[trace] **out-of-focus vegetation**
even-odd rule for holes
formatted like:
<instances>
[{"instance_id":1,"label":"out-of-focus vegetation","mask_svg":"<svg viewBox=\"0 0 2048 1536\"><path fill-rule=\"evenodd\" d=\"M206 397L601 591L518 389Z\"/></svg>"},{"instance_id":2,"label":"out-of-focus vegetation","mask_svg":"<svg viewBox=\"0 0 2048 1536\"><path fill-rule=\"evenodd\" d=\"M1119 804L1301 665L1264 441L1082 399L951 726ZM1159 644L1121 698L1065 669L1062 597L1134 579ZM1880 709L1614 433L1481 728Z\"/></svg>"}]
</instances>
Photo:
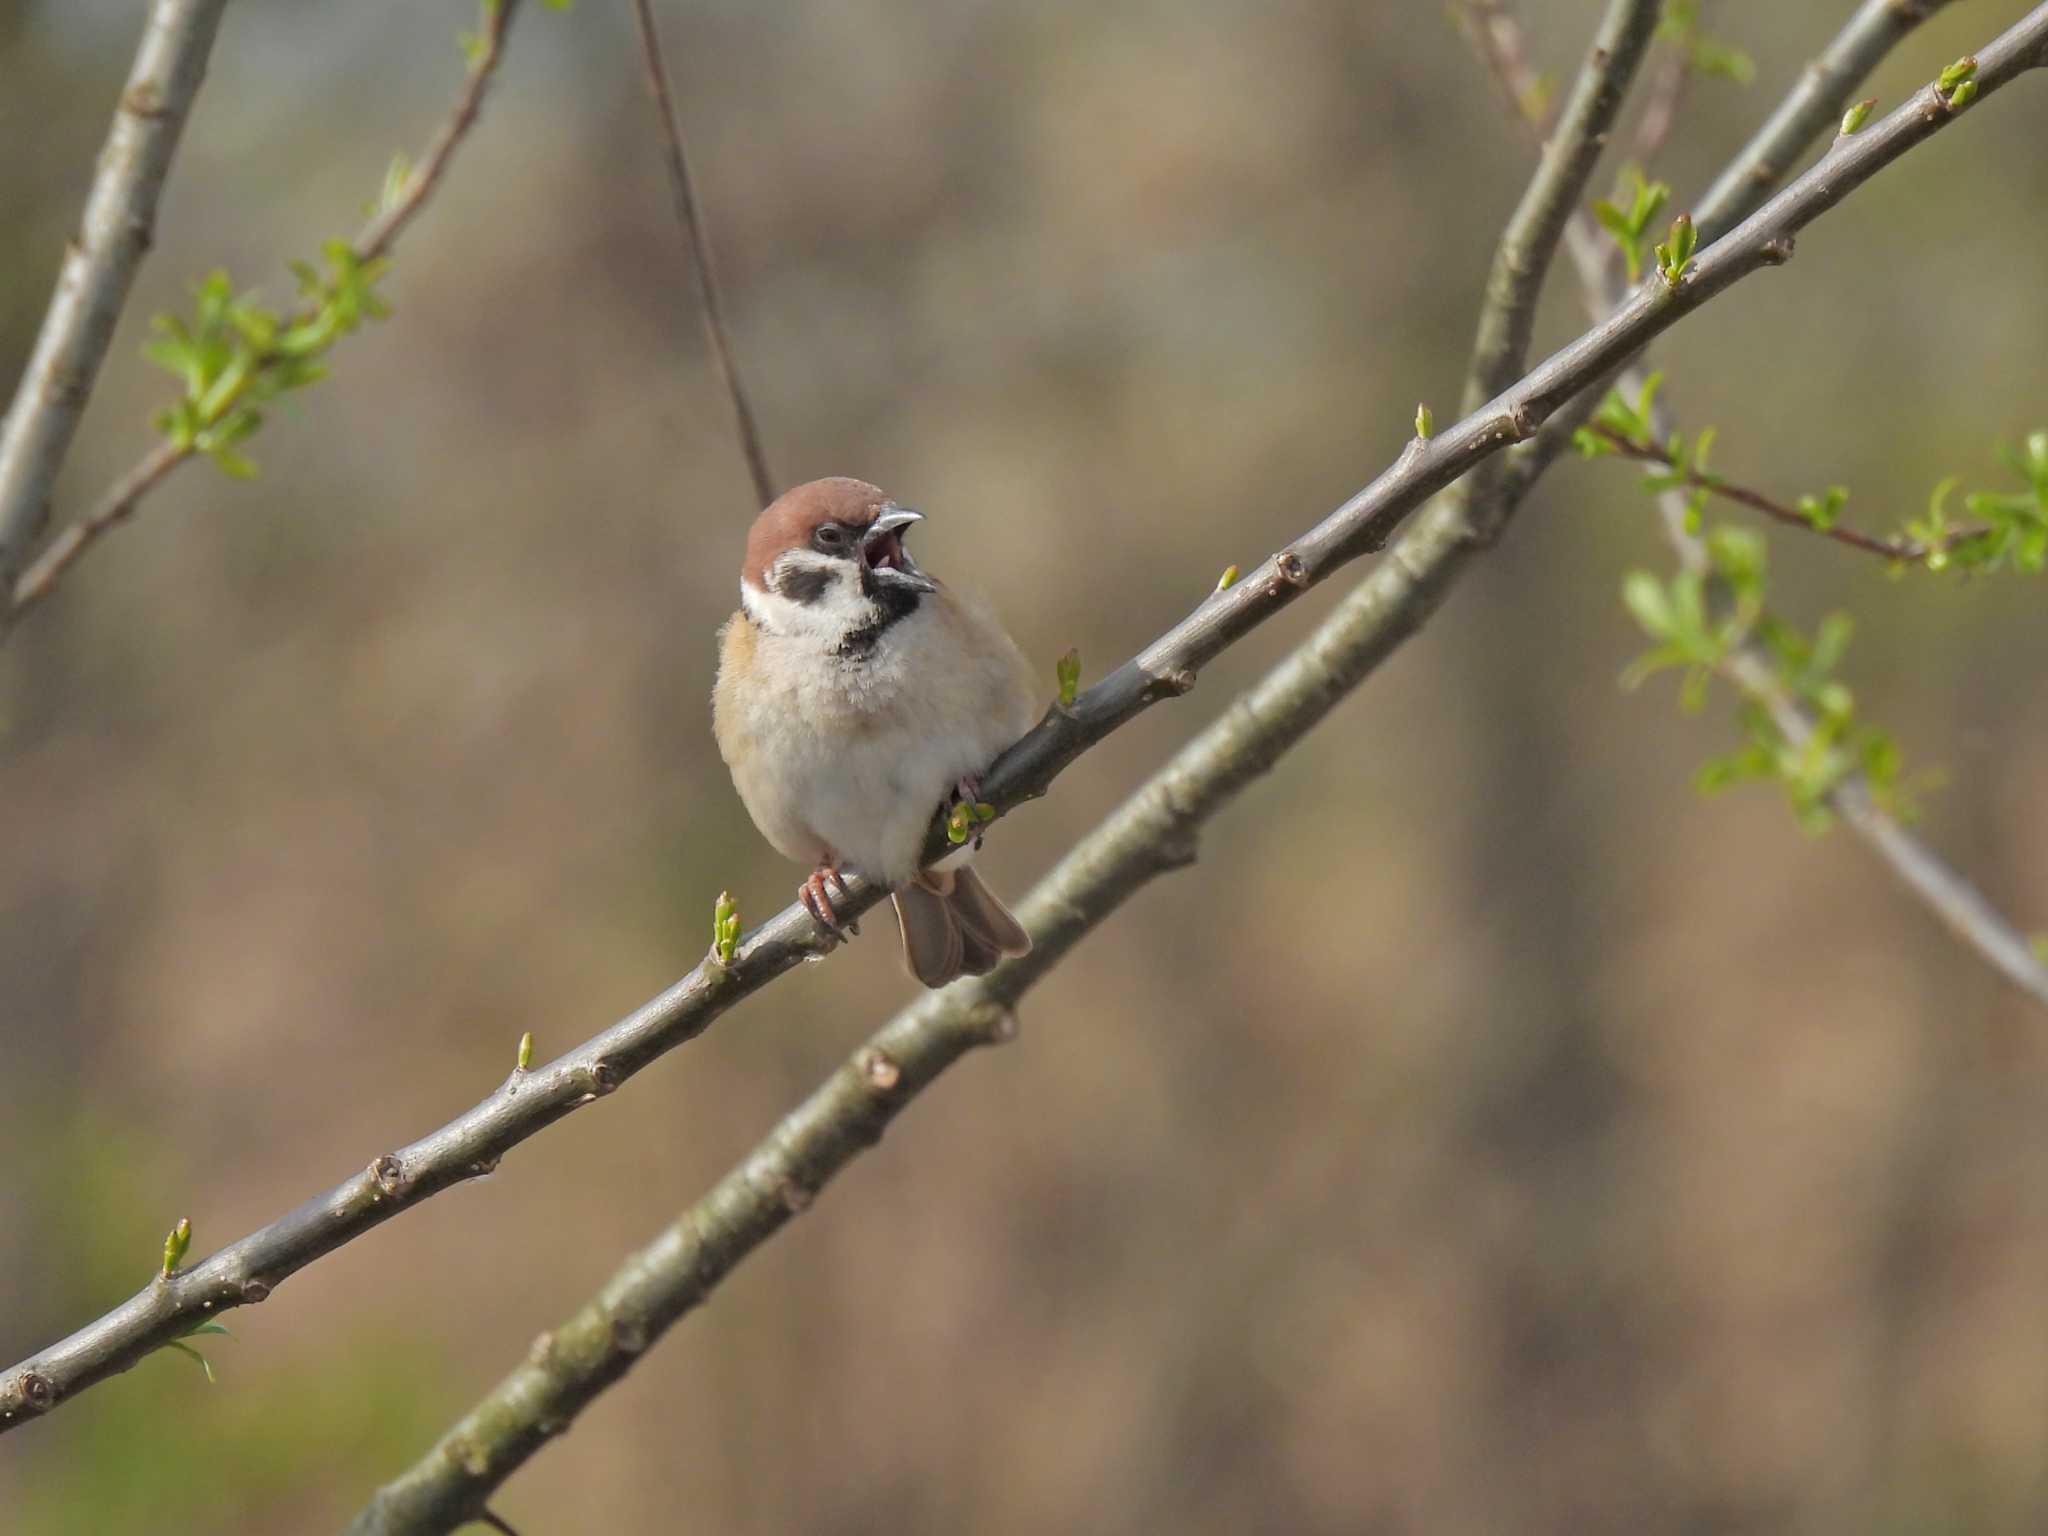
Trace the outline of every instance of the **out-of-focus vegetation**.
<instances>
[{"instance_id":1,"label":"out-of-focus vegetation","mask_svg":"<svg viewBox=\"0 0 2048 1536\"><path fill-rule=\"evenodd\" d=\"M2032 1530L2047 1516L2048 1024L1938 930L1853 841L1802 838L1770 793L1692 794L1727 725L1646 707L1613 686L1642 635L1615 595L1626 569L1667 564L1633 473L1571 462L1421 639L1215 830L1199 870L1153 889L1033 996L1020 1042L951 1080L505 1493L506 1517L530 1530L911 1531L1717 1528ZM0 1348L13 1361L146 1282L181 1214L206 1252L481 1096L531 1029L545 1058L695 963L715 897L771 912L798 879L750 829L709 739L712 631L730 609L749 493L700 340L624 9L523 16L485 122L378 286L394 316L350 339L322 388L274 401L251 482L192 467L73 573L0 652ZM927 511L919 558L986 591L1054 682L1069 646L1098 674L1398 453L1416 401L1457 399L1479 289L1526 156L1439 7L1377 2L751 6L662 7L736 332L778 474L858 473ZM0 1505L18 1536L330 1529L908 994L887 938L870 934L459 1191L323 1261L204 1344L219 1383L168 1351L0 1443ZM1929 487L2048 420L2044 88L2024 82L1910 157L1802 238L1799 254L1660 346L1667 399L1741 448L1745 477L1786 490L1845 483L1874 527L1922 516ZM149 319L219 266L289 307L287 257L350 225L453 92L468 3L273 4L231 8L147 266L58 497L73 512L148 445L164 377L139 359ZM1772 602L1798 623L1853 609L1857 705L1946 775L1921 830L2021 920L2048 929L2048 626L2037 581L1888 581L1880 563L1774 529ZM135 38L131 3L18 0L1 17L0 188L0 361L25 357ZM1088 759L992 838L984 867L1014 891L1311 621L1290 613ZM1728 0L1712 35L1755 58L1754 84L1701 80L1656 176L1682 210L1848 9ZM1942 13L1867 88L1888 104L2025 7L1988 0ZM1598 7L1559 0L1526 8L1550 73L1572 67ZM1538 344L1580 324L1560 278Z\"/></svg>"}]
</instances>

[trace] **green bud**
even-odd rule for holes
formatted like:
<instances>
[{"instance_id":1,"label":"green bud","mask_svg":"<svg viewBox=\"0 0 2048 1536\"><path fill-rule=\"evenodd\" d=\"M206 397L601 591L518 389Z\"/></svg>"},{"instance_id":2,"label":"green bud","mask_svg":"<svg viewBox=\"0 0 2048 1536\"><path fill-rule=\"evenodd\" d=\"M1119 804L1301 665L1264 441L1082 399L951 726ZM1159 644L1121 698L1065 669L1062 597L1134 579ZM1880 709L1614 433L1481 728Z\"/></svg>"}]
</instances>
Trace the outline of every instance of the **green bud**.
<instances>
[{"instance_id":1,"label":"green bud","mask_svg":"<svg viewBox=\"0 0 2048 1536\"><path fill-rule=\"evenodd\" d=\"M972 834L974 813L971 807L964 802L956 802L948 811L946 829L949 842L956 845L964 844Z\"/></svg>"},{"instance_id":2,"label":"green bud","mask_svg":"<svg viewBox=\"0 0 2048 1536\"><path fill-rule=\"evenodd\" d=\"M1667 284L1676 289L1690 267L1697 244L1697 231L1689 214L1681 214L1673 223L1666 243L1658 245L1656 249L1660 270Z\"/></svg>"},{"instance_id":3,"label":"green bud","mask_svg":"<svg viewBox=\"0 0 2048 1536\"><path fill-rule=\"evenodd\" d=\"M1976 73L1979 61L1973 56L1964 56L1942 70L1937 82L1939 89L1946 93L1972 79Z\"/></svg>"},{"instance_id":4,"label":"green bud","mask_svg":"<svg viewBox=\"0 0 2048 1536\"><path fill-rule=\"evenodd\" d=\"M1063 708L1071 708L1077 698L1081 665L1078 648L1071 648L1059 658L1056 667L1059 705Z\"/></svg>"},{"instance_id":5,"label":"green bud","mask_svg":"<svg viewBox=\"0 0 2048 1536\"><path fill-rule=\"evenodd\" d=\"M1240 572L1237 565L1233 564L1226 567L1220 577L1214 591L1219 592L1226 590L1238 580Z\"/></svg>"},{"instance_id":6,"label":"green bud","mask_svg":"<svg viewBox=\"0 0 2048 1536\"><path fill-rule=\"evenodd\" d=\"M989 802L982 801L974 803L973 812L977 820L983 823L992 822L997 816L997 809L995 805Z\"/></svg>"},{"instance_id":7,"label":"green bud","mask_svg":"<svg viewBox=\"0 0 2048 1536\"><path fill-rule=\"evenodd\" d=\"M740 932L740 919L737 907L729 892L722 890L714 906L713 951L721 964L729 964L735 955Z\"/></svg>"},{"instance_id":8,"label":"green bud","mask_svg":"<svg viewBox=\"0 0 2048 1536\"><path fill-rule=\"evenodd\" d=\"M163 1248L162 1267L162 1276L169 1277L181 1263L190 1247L192 1232L190 1218L182 1218L166 1237Z\"/></svg>"},{"instance_id":9,"label":"green bud","mask_svg":"<svg viewBox=\"0 0 2048 1536\"><path fill-rule=\"evenodd\" d=\"M1843 136L1853 135L1866 123L1876 104L1876 98L1867 98L1854 104L1845 112L1840 125L1840 131Z\"/></svg>"},{"instance_id":10,"label":"green bud","mask_svg":"<svg viewBox=\"0 0 2048 1536\"><path fill-rule=\"evenodd\" d=\"M523 1073L530 1069L534 1051L534 1035L530 1030L522 1034L517 1051L517 1069Z\"/></svg>"},{"instance_id":11,"label":"green bud","mask_svg":"<svg viewBox=\"0 0 2048 1536\"><path fill-rule=\"evenodd\" d=\"M1967 79L1958 84L1947 100L1950 111L1958 111L1969 105L1979 93L1979 86L1975 79Z\"/></svg>"},{"instance_id":12,"label":"green bud","mask_svg":"<svg viewBox=\"0 0 2048 1536\"><path fill-rule=\"evenodd\" d=\"M1433 411L1425 404L1418 404L1415 419L1415 437L1421 440L1427 440L1432 437L1434 428Z\"/></svg>"}]
</instances>

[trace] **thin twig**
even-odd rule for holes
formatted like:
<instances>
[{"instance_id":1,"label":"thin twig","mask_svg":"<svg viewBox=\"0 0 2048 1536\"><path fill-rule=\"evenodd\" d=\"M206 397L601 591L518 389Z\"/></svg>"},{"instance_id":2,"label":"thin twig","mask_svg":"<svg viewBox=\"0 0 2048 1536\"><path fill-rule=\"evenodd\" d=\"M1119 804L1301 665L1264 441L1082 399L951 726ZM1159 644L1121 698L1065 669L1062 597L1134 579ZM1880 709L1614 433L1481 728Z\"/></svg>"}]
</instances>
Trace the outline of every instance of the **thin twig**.
<instances>
[{"instance_id":1,"label":"thin twig","mask_svg":"<svg viewBox=\"0 0 2048 1536\"><path fill-rule=\"evenodd\" d=\"M50 494L83 413L142 258L152 241L158 205L180 137L204 75L225 0L156 0L100 158L77 238L69 245L48 311L0 434L0 593L8 590L47 521Z\"/></svg>"},{"instance_id":2,"label":"thin twig","mask_svg":"<svg viewBox=\"0 0 2048 1536\"><path fill-rule=\"evenodd\" d=\"M1862 774L1851 773L1830 789L1824 800L1881 857L1894 874L1956 937L2031 998L2048 1007L2048 968L2027 939L1969 880L1911 833L1877 802ZM1763 169L1788 163L1805 149L1805 138L1832 128L1866 75L1898 41L1948 0L1867 0L1735 163ZM1795 750L1806 746L1818 727L1808 710L1784 689L1768 657L1751 644L1736 649L1723 674L1769 712L1780 733ZM1694 216L1700 231L1724 230L1762 203L1770 177L1756 173L1721 176ZM1596 319L1618 312L1626 302L1605 255L1577 243L1570 245L1589 313ZM1688 527L1687 496L1673 489L1659 498L1666 538L1688 571L1711 572L1708 548ZM1654 438L1668 442L1674 427L1661 400L1652 402L1648 420ZM1633 359L1616 379L1625 394L1640 398L1644 380ZM2008 36L2039 23L2048 5L2025 17ZM1928 112L1944 109L1938 92L1922 89ZM1845 141L1838 135L1815 169L1822 169ZM1583 396L1576 408L1590 414L1590 404Z\"/></svg>"},{"instance_id":3,"label":"thin twig","mask_svg":"<svg viewBox=\"0 0 2048 1536\"><path fill-rule=\"evenodd\" d=\"M769 470L758 426L732 351L726 327L720 288L689 166L680 118L675 105L651 0L633 0L652 99L660 121L676 212L689 244L697 284L700 312L714 364L732 407L738 436L758 502L764 507L776 498L775 484Z\"/></svg>"},{"instance_id":4,"label":"thin twig","mask_svg":"<svg viewBox=\"0 0 2048 1536\"><path fill-rule=\"evenodd\" d=\"M1808 67L1762 129L1738 153L1692 210L1700 246L1709 246L1752 211L1783 181L1800 154L1834 128L1858 87L1897 44L1951 0L1863 0L1857 11Z\"/></svg>"},{"instance_id":5,"label":"thin twig","mask_svg":"<svg viewBox=\"0 0 2048 1536\"><path fill-rule=\"evenodd\" d=\"M1757 490L1727 481L1717 473L1704 474L1683 466L1667 449L1649 441L1639 441L1603 423L1593 422L1586 428L1626 458L1676 471L1688 487L1740 504L1805 533L1816 535L1896 563L1923 564L1932 554L1948 552L1984 536L1990 529L1974 526L1959 528L1934 545L1901 536L1880 537L1844 524L1819 524L1798 509Z\"/></svg>"},{"instance_id":6,"label":"thin twig","mask_svg":"<svg viewBox=\"0 0 2048 1536\"><path fill-rule=\"evenodd\" d=\"M358 233L351 245L358 261L363 264L386 256L431 196L455 153L471 129L501 59L504 38L521 0L501 0L483 9L482 30L455 103L401 188ZM90 512L67 525L13 582L7 607L0 610L0 639L22 612L47 595L99 537L129 519L145 497L181 465L199 454L196 445L179 445L167 439L158 443L109 488ZM292 321L307 319L312 311L300 310Z\"/></svg>"},{"instance_id":7,"label":"thin twig","mask_svg":"<svg viewBox=\"0 0 2048 1536\"><path fill-rule=\"evenodd\" d=\"M1468 412L1508 386L1525 367L1540 291L1657 25L1662 0L1611 0L1529 181L1498 242L1481 306L1462 405ZM1449 494L1454 509L1483 534L1497 529L1504 520L1500 490L1509 467L1504 459L1483 464Z\"/></svg>"},{"instance_id":8,"label":"thin twig","mask_svg":"<svg viewBox=\"0 0 2048 1536\"><path fill-rule=\"evenodd\" d=\"M1209 594L1180 622L1065 708L1057 708L1006 752L983 778L983 796L1003 813L1042 794L1064 766L1152 705L1191 690L1199 668L1360 554L1379 548L1416 508L1490 454L1536 435L1545 417L1603 381L1654 337L1749 274L1776 263L1787 239L1953 120L1930 88L1830 153L1708 253L1675 292L1644 286L1620 311L1539 365L1500 397L1427 441L1413 441L1392 466L1322 521L1230 587ZM622 1022L548 1065L517 1075L467 1113L420 1141L377 1157L368 1169L248 1237L148 1287L111 1312L0 1376L0 1433L127 1366L205 1317L265 1298L288 1275L438 1191L490 1170L505 1151L622 1082L660 1055L702 1032L725 1009L835 941L794 903L744 939L730 965L705 963ZM1401 594L1382 622L1381 654L1419 627L1479 546L1465 529L1445 525L1433 510L1378 565L1367 585ZM2048 3L1978 53L1981 101L2042 62L2048 50ZM854 874L835 906L843 918L857 918L882 900L886 892ZM949 851L941 824L934 822L928 854Z\"/></svg>"},{"instance_id":9,"label":"thin twig","mask_svg":"<svg viewBox=\"0 0 2048 1536\"><path fill-rule=\"evenodd\" d=\"M1629 150L1629 159L1647 171L1653 166L1667 144L1685 105L1694 73L1691 58L1681 42L1664 49L1649 79L1642 111L1638 119Z\"/></svg>"}]
</instances>

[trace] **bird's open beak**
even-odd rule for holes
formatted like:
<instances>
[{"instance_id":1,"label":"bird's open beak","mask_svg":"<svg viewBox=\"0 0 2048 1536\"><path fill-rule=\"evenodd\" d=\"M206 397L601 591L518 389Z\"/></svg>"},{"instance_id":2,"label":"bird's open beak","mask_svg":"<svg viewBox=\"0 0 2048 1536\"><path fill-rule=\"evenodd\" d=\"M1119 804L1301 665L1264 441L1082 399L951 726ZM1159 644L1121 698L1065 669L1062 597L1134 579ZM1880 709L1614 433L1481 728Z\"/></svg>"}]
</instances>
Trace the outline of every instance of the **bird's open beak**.
<instances>
[{"instance_id":1,"label":"bird's open beak","mask_svg":"<svg viewBox=\"0 0 2048 1536\"><path fill-rule=\"evenodd\" d=\"M901 543L903 531L922 518L922 514L891 502L885 503L863 537L861 547L864 564L875 579L887 581L921 592L935 592L936 585L920 571Z\"/></svg>"}]
</instances>

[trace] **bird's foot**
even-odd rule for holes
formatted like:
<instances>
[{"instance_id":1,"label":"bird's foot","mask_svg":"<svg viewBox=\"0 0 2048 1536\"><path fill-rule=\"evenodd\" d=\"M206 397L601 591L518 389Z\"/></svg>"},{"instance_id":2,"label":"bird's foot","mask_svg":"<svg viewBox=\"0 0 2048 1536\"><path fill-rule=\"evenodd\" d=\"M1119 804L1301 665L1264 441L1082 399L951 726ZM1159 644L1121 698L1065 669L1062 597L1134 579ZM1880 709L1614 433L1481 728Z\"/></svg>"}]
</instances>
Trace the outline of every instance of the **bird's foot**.
<instances>
[{"instance_id":1,"label":"bird's foot","mask_svg":"<svg viewBox=\"0 0 2048 1536\"><path fill-rule=\"evenodd\" d=\"M858 921L842 923L833 905L829 887L836 887L842 900L850 893L836 865L822 861L798 890L798 899L818 924L838 939L842 940L859 934Z\"/></svg>"}]
</instances>

